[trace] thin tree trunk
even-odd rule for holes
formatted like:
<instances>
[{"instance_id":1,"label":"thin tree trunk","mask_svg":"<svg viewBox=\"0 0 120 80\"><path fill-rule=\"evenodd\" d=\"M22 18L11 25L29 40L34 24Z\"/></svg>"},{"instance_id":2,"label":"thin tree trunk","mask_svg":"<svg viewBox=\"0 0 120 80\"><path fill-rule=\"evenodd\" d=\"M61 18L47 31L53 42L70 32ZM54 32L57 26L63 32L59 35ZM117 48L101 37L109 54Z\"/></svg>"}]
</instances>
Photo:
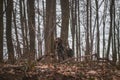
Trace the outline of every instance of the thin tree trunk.
<instances>
[{"instance_id":1,"label":"thin tree trunk","mask_svg":"<svg viewBox=\"0 0 120 80\"><path fill-rule=\"evenodd\" d=\"M25 55L25 57L28 57L29 54L30 46L29 46L30 44L29 44L29 34L28 33L29 32L28 25L27 25L27 13L28 13L28 9L26 8L26 6L29 6L26 3L29 0L26 1L26 0L23 0L23 22L24 22L24 33L25 33L25 54L24 55ZM26 10L27 9L27 10Z\"/></svg>"},{"instance_id":2,"label":"thin tree trunk","mask_svg":"<svg viewBox=\"0 0 120 80\"><path fill-rule=\"evenodd\" d=\"M78 7L78 51L80 58L81 56L81 34L80 21L80 6L79 8L80 3L79 0L77 1L78 5L77 3ZM79 59L80 61L82 60L80 59Z\"/></svg>"},{"instance_id":3,"label":"thin tree trunk","mask_svg":"<svg viewBox=\"0 0 120 80\"><path fill-rule=\"evenodd\" d=\"M86 22L87 20L86 24L87 22L86 27L86 48L85 55L89 55L90 54L90 50L89 39L89 0L87 0L86 11L87 9L87 17L85 18L87 18ZM86 58L87 62L89 59L90 58Z\"/></svg>"},{"instance_id":4,"label":"thin tree trunk","mask_svg":"<svg viewBox=\"0 0 120 80\"><path fill-rule=\"evenodd\" d=\"M38 59L41 55L42 57L42 45L41 34L40 23L41 25L40 20L40 15L38 14L38 36L37 34L38 38L37 36L38 40ZM40 8L39 10L40 6L39 7L40 3L39 5L40 1L38 0L37 0L38 6L37 5L38 9L38 13L39 12Z\"/></svg>"},{"instance_id":5,"label":"thin tree trunk","mask_svg":"<svg viewBox=\"0 0 120 80\"><path fill-rule=\"evenodd\" d=\"M92 54L93 50L93 40L92 27L92 0L90 0L90 54Z\"/></svg>"},{"instance_id":6,"label":"thin tree trunk","mask_svg":"<svg viewBox=\"0 0 120 80\"><path fill-rule=\"evenodd\" d=\"M23 9L22 11L23 6L22 5L23 1L21 0L19 0L20 12L20 22L21 26L20 24L21 28L22 35L22 39L23 45L22 43L23 47L23 52L21 53L25 54L25 37L24 31L24 27L23 23L24 25L23 20L23 14L22 16L23 12Z\"/></svg>"},{"instance_id":7,"label":"thin tree trunk","mask_svg":"<svg viewBox=\"0 0 120 80\"><path fill-rule=\"evenodd\" d=\"M117 37L118 49L117 47L118 55L119 65L120 67L120 38L119 40L120 36L120 30L119 32L120 28L119 25L120 27L120 10L119 12L119 19L118 23L117 34L118 34Z\"/></svg>"},{"instance_id":8,"label":"thin tree trunk","mask_svg":"<svg viewBox=\"0 0 120 80\"><path fill-rule=\"evenodd\" d=\"M113 38L112 36L113 43L113 50L112 54L114 66L116 64L117 58L117 52L116 48L117 50L116 45L116 27L115 23L116 25L115 18L115 2L114 0L113 6L114 10L113 8Z\"/></svg>"},{"instance_id":9,"label":"thin tree trunk","mask_svg":"<svg viewBox=\"0 0 120 80\"><path fill-rule=\"evenodd\" d=\"M75 40L75 28L76 24L75 15L76 15L75 12L75 7L76 3L75 5L75 0L72 0L71 3L71 18L72 16L71 20L72 18L71 23L72 23L71 27L72 39L72 48L74 52Z\"/></svg>"},{"instance_id":10,"label":"thin tree trunk","mask_svg":"<svg viewBox=\"0 0 120 80\"><path fill-rule=\"evenodd\" d=\"M100 54L100 49L99 51L100 47L100 36L99 31L100 33L99 28L99 9L98 4L98 0L95 0L96 6L96 13L97 25L97 40L96 38L97 42L97 54L99 58Z\"/></svg>"},{"instance_id":11,"label":"thin tree trunk","mask_svg":"<svg viewBox=\"0 0 120 80\"><path fill-rule=\"evenodd\" d=\"M16 22L16 7L15 10L13 12L13 19L14 17L13 21L14 21L15 32L17 44L17 49L16 53L18 56L19 59L21 56L21 50L19 41L18 36L18 34Z\"/></svg>"},{"instance_id":12,"label":"thin tree trunk","mask_svg":"<svg viewBox=\"0 0 120 80\"><path fill-rule=\"evenodd\" d=\"M3 0L0 0L0 63L3 62Z\"/></svg>"},{"instance_id":13,"label":"thin tree trunk","mask_svg":"<svg viewBox=\"0 0 120 80\"><path fill-rule=\"evenodd\" d=\"M77 16L78 18L77 11L78 10L77 7L78 9L77 5L78 7L77 2L78 4L77 0L75 0L75 14L74 12L75 16L74 14L75 18L75 29L76 39L75 43L76 41L76 53L77 57L79 57L78 48L78 44L79 46L78 42L79 44L78 39L78 27ZM75 51L74 50L74 52L75 52ZM78 59L77 60L78 62Z\"/></svg>"},{"instance_id":14,"label":"thin tree trunk","mask_svg":"<svg viewBox=\"0 0 120 80\"><path fill-rule=\"evenodd\" d=\"M111 0L110 5L110 26L109 33L108 44L107 49L106 58L109 59L110 46L112 37L112 32L113 20L112 13L113 15L113 10L114 8L113 7L114 3L113 5L114 1L115 0Z\"/></svg>"},{"instance_id":15,"label":"thin tree trunk","mask_svg":"<svg viewBox=\"0 0 120 80\"><path fill-rule=\"evenodd\" d=\"M104 59L105 56L105 30L106 20L107 8L108 2L109 1L105 0L104 4L104 8L103 21L103 54L102 55Z\"/></svg>"}]
</instances>

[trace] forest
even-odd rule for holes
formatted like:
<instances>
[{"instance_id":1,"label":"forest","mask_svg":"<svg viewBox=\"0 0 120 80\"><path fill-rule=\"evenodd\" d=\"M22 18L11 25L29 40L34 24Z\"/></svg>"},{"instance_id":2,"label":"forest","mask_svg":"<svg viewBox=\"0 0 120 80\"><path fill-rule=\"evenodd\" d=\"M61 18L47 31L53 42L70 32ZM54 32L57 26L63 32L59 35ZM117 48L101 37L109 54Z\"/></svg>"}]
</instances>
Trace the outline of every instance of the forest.
<instances>
[{"instance_id":1,"label":"forest","mask_svg":"<svg viewBox=\"0 0 120 80\"><path fill-rule=\"evenodd\" d=\"M0 0L0 80L120 80L120 0Z\"/></svg>"}]
</instances>

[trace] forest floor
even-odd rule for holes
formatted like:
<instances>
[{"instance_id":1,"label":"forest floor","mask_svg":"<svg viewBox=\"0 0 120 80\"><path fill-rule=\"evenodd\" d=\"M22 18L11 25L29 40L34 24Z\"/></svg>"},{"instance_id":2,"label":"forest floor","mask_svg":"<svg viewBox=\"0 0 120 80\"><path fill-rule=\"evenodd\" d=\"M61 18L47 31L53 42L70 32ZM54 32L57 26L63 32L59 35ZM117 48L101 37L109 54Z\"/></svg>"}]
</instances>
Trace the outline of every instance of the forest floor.
<instances>
[{"instance_id":1,"label":"forest floor","mask_svg":"<svg viewBox=\"0 0 120 80\"><path fill-rule=\"evenodd\" d=\"M33 65L33 64L30 65L25 63L23 64L19 64L21 63L12 65L10 64L4 64L0 65L0 80L120 80L120 70L119 70L114 66L112 66L109 62L105 61L92 61L86 62L84 61L80 62L72 61L73 62L68 61L64 63L48 63L50 64L46 63L38 62Z\"/></svg>"}]
</instances>

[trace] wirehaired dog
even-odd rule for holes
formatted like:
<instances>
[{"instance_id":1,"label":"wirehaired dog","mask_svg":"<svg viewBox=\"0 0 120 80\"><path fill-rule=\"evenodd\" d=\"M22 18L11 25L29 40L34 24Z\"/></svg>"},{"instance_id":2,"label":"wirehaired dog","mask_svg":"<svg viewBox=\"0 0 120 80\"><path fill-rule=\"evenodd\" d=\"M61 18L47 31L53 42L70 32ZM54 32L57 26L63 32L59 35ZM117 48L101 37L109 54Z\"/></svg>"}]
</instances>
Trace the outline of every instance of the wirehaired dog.
<instances>
[{"instance_id":1,"label":"wirehaired dog","mask_svg":"<svg viewBox=\"0 0 120 80\"><path fill-rule=\"evenodd\" d=\"M57 57L58 61L60 62L66 59L66 58L70 58L73 57L74 53L72 49L70 48L68 47L70 46L64 46L64 45L61 38L56 38L55 41L55 50Z\"/></svg>"}]
</instances>

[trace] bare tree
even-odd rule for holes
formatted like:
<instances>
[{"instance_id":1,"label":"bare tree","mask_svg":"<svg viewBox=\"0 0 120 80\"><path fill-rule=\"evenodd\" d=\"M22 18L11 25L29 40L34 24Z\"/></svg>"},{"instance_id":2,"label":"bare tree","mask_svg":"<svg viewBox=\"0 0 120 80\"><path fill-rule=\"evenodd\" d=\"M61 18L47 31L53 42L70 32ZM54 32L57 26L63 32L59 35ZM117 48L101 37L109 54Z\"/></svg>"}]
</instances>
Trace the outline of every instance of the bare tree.
<instances>
[{"instance_id":1,"label":"bare tree","mask_svg":"<svg viewBox=\"0 0 120 80\"><path fill-rule=\"evenodd\" d=\"M20 5L19 3L20 9L20 23L22 35L23 51L22 53L23 53L22 57L23 59L23 55L25 59L28 55L29 48L28 43L28 33L27 35L28 31L27 23L26 16L27 18L26 14L27 12L25 6L28 6L25 4L25 0L19 0Z\"/></svg>"},{"instance_id":2,"label":"bare tree","mask_svg":"<svg viewBox=\"0 0 120 80\"><path fill-rule=\"evenodd\" d=\"M116 65L117 57L117 53L116 40L116 25L115 18L116 14L115 16L115 9L116 11L115 6L115 1L113 1L113 17L112 15L113 19L113 24L112 35L113 33L112 37L113 35L112 40L112 53L113 61L114 65Z\"/></svg>"},{"instance_id":3,"label":"bare tree","mask_svg":"<svg viewBox=\"0 0 120 80\"><path fill-rule=\"evenodd\" d=\"M87 1L86 10L87 12L86 17L87 15L86 19L87 17L86 24L86 48L85 55L89 55L90 53L90 48L89 35L89 5L90 1L89 0L85 0ZM87 58L86 60L88 60Z\"/></svg>"},{"instance_id":4,"label":"bare tree","mask_svg":"<svg viewBox=\"0 0 120 80\"><path fill-rule=\"evenodd\" d=\"M75 15L76 12L76 8L75 10L76 6L75 8L76 4L75 2L77 1L73 0L71 2L71 28L72 40L72 48L74 52L75 42L75 34L76 22L76 13Z\"/></svg>"},{"instance_id":5,"label":"bare tree","mask_svg":"<svg viewBox=\"0 0 120 80\"><path fill-rule=\"evenodd\" d=\"M38 14L38 29L37 27L38 31L37 35L38 45L38 57L42 56L42 39L40 38L42 38L40 26L41 25L40 16L40 2L41 1L37 0L38 5L37 3L38 10L37 8Z\"/></svg>"},{"instance_id":6,"label":"bare tree","mask_svg":"<svg viewBox=\"0 0 120 80\"><path fill-rule=\"evenodd\" d=\"M78 22L77 26L78 24L78 44L77 42L78 46L78 56L81 56L81 31L80 18L80 6L79 8L80 4L80 1L78 0L77 2L77 6L78 16L77 14L78 18L77 21L78 19L77 23ZM80 58L80 60L81 60L81 59Z\"/></svg>"},{"instance_id":7,"label":"bare tree","mask_svg":"<svg viewBox=\"0 0 120 80\"><path fill-rule=\"evenodd\" d=\"M28 19L29 33L30 47L30 51L29 55L31 56L29 56L30 58L30 59L34 60L35 58L35 7L34 9L35 4L35 0L26 1L28 2L28 9L27 7L28 11Z\"/></svg>"},{"instance_id":8,"label":"bare tree","mask_svg":"<svg viewBox=\"0 0 120 80\"><path fill-rule=\"evenodd\" d=\"M118 47L117 45L118 49L117 47L118 56L119 64L120 67L120 26L119 28L120 24L120 7L119 9L119 17L117 18L119 18L118 22L117 33L117 41Z\"/></svg>"},{"instance_id":9,"label":"bare tree","mask_svg":"<svg viewBox=\"0 0 120 80\"><path fill-rule=\"evenodd\" d=\"M111 0L110 3L110 25L109 34L108 43L106 56L108 60L109 58L110 47L112 36L112 30L113 26L112 28L113 24L113 17L114 5L114 0Z\"/></svg>"},{"instance_id":10,"label":"bare tree","mask_svg":"<svg viewBox=\"0 0 120 80\"><path fill-rule=\"evenodd\" d=\"M3 60L3 0L0 0L0 64Z\"/></svg>"},{"instance_id":11,"label":"bare tree","mask_svg":"<svg viewBox=\"0 0 120 80\"><path fill-rule=\"evenodd\" d=\"M7 7L6 14L6 38L7 42L8 56L8 60L10 63L14 63L14 52L12 40L12 18L13 4L13 0L7 0L7 6L8 6L10 7Z\"/></svg>"},{"instance_id":12,"label":"bare tree","mask_svg":"<svg viewBox=\"0 0 120 80\"><path fill-rule=\"evenodd\" d=\"M97 23L97 40L96 38L97 42L97 47L96 45L97 49L97 54L99 58L100 53L99 48L100 50L100 37L99 24L99 11L98 0L95 0L96 6L96 17L97 21L96 19Z\"/></svg>"},{"instance_id":13,"label":"bare tree","mask_svg":"<svg viewBox=\"0 0 120 80\"><path fill-rule=\"evenodd\" d=\"M61 33L61 37L63 41L63 43L66 47L68 44L68 37L69 23L69 14L70 16L69 9L69 0L60 0L61 4L62 18L62 22Z\"/></svg>"},{"instance_id":14,"label":"bare tree","mask_svg":"<svg viewBox=\"0 0 120 80\"><path fill-rule=\"evenodd\" d=\"M20 44L18 36L18 32L17 28L18 26L16 24L16 13L17 11L15 7L15 10L13 12L13 17L14 25L15 29L14 27L15 30L16 40L17 45L16 43L16 53L18 58L22 57L21 56L21 51ZM15 5L16 7L16 4Z\"/></svg>"},{"instance_id":15,"label":"bare tree","mask_svg":"<svg viewBox=\"0 0 120 80\"><path fill-rule=\"evenodd\" d=\"M103 21L103 59L105 56L105 43L106 45L105 40L105 29L106 25L105 27L106 23L106 19L107 15L106 17L107 13L107 8L108 2L109 1L105 0L104 4L104 8Z\"/></svg>"},{"instance_id":16,"label":"bare tree","mask_svg":"<svg viewBox=\"0 0 120 80\"><path fill-rule=\"evenodd\" d=\"M51 0L46 0L46 22L44 30L45 38L45 54L54 54L55 53L54 50L54 32L56 25L56 0L53 0L49 1Z\"/></svg>"}]
</instances>

